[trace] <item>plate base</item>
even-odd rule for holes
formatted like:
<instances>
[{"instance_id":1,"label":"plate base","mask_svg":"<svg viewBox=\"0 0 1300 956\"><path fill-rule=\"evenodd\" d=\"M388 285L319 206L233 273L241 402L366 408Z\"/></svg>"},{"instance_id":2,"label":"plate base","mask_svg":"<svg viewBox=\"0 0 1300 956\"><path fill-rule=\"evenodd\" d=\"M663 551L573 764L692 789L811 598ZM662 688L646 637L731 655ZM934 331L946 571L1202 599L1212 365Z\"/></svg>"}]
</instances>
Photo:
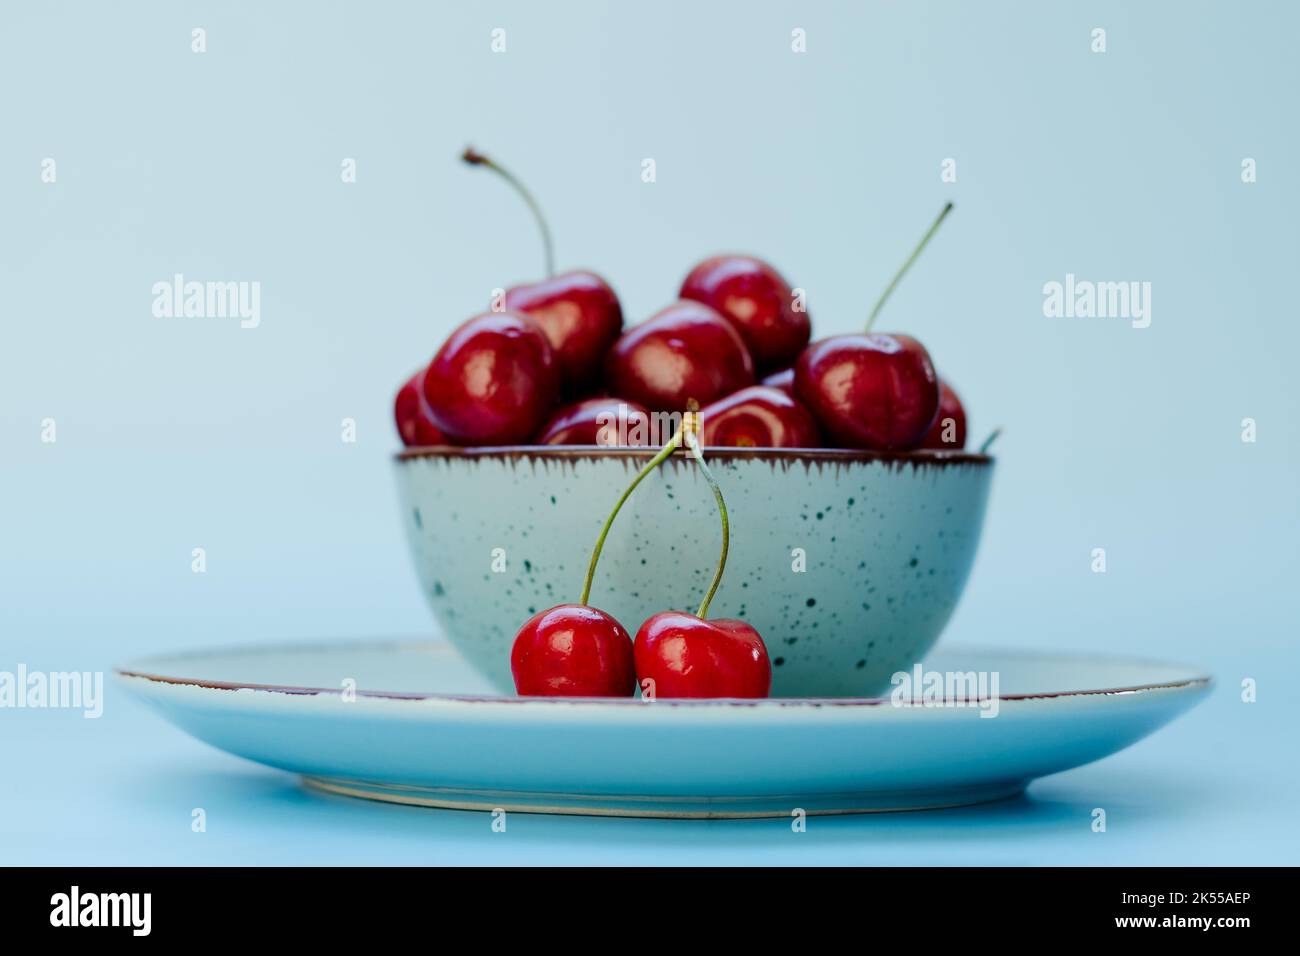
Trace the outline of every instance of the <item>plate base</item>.
<instances>
[{"instance_id":1,"label":"plate base","mask_svg":"<svg viewBox=\"0 0 1300 956\"><path fill-rule=\"evenodd\" d=\"M1026 781L1005 781L936 790L850 792L808 796L788 795L727 797L647 796L471 790L370 783L304 775L303 782L307 788L338 795L396 803L448 809L601 816L669 818L724 819L790 817L799 809L810 815L847 814L953 808L1014 797L1024 792Z\"/></svg>"}]
</instances>

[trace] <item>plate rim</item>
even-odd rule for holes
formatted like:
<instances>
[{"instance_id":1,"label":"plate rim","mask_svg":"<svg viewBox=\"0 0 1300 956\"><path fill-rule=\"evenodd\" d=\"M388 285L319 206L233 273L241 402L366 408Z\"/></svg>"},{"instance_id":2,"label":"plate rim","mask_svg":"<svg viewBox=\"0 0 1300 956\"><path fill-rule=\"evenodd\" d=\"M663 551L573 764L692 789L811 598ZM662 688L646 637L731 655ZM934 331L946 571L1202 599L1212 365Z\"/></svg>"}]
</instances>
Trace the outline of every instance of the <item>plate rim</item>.
<instances>
[{"instance_id":1,"label":"plate rim","mask_svg":"<svg viewBox=\"0 0 1300 956\"><path fill-rule=\"evenodd\" d=\"M304 652L355 649L373 650L433 646L455 654L457 649L448 641L436 639L351 639L252 644L151 655L132 665L115 666L112 673L121 681L141 681L168 686L189 686L212 690L240 691L301 697L342 696L346 689L181 677L155 673L142 669L152 661L297 651ZM626 707L645 707L649 703L662 707L867 707L894 706L890 697L822 697L663 699L648 702L636 697L524 697L503 695L389 691L356 689L347 692L358 698L419 702L428 701L546 706L550 704ZM1031 648L1003 648L971 644L963 649L978 654L1116 662L1153 665L1184 670L1194 675L1183 679L1104 688L999 695L998 701L1005 702L1124 696L1174 690L1207 689L1214 684L1214 677L1202 668L1176 662L1133 656L1095 653L1038 651ZM961 644L949 650L963 650Z\"/></svg>"}]
</instances>

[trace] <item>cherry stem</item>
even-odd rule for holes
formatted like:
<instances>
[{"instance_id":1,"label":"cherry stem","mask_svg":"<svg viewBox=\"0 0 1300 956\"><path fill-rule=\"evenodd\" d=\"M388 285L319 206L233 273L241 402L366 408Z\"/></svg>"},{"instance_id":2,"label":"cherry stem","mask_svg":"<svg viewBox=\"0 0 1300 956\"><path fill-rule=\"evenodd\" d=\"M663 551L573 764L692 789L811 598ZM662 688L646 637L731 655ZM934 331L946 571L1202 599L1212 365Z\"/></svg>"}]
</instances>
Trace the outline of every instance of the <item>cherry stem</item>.
<instances>
[{"instance_id":1,"label":"cherry stem","mask_svg":"<svg viewBox=\"0 0 1300 956\"><path fill-rule=\"evenodd\" d=\"M978 453L982 455L987 454L989 449L1002 432L1000 427L994 429L985 440L979 448Z\"/></svg>"},{"instance_id":2,"label":"cherry stem","mask_svg":"<svg viewBox=\"0 0 1300 956\"><path fill-rule=\"evenodd\" d=\"M929 242L953 207L954 203L948 202L944 207L908 258L896 273L877 301L869 316L864 332L870 332L882 308L903 276L910 268Z\"/></svg>"},{"instance_id":3,"label":"cherry stem","mask_svg":"<svg viewBox=\"0 0 1300 956\"><path fill-rule=\"evenodd\" d=\"M628 498L643 479L654 470L676 450L680 447L682 439L682 429L678 428L666 444L640 471L624 491L604 523L593 550L584 583L579 603L587 606L599 558L607 536L617 515Z\"/></svg>"},{"instance_id":4,"label":"cherry stem","mask_svg":"<svg viewBox=\"0 0 1300 956\"><path fill-rule=\"evenodd\" d=\"M685 440L703 475L713 491L720 516L722 539L719 561L710 586L697 612L697 617L705 620L710 605L720 585L724 572L729 551L729 518L724 498L720 487L704 459L697 433L698 429L698 419L693 427L687 427L685 434Z\"/></svg>"},{"instance_id":5,"label":"cherry stem","mask_svg":"<svg viewBox=\"0 0 1300 956\"><path fill-rule=\"evenodd\" d=\"M486 167L497 174L513 187L530 209L537 222L543 241L547 276L555 275L553 244L549 227L537 201L525 186L514 175L487 156L477 151L472 147L467 147L462 154L462 160L470 165Z\"/></svg>"}]
</instances>

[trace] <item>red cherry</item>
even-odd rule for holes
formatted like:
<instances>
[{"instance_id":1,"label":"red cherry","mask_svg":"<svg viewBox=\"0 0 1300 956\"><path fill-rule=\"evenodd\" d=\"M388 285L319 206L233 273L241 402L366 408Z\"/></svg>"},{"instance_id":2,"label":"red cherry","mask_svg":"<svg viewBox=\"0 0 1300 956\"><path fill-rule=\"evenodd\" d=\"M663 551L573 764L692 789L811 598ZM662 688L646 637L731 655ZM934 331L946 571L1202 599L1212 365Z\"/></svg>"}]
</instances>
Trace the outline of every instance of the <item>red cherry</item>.
<instances>
[{"instance_id":1,"label":"red cherry","mask_svg":"<svg viewBox=\"0 0 1300 956\"><path fill-rule=\"evenodd\" d=\"M637 687L632 646L628 633L613 617L595 608L577 603L554 607L536 614L520 628L512 647L511 666L517 693L524 696L630 697Z\"/></svg>"},{"instance_id":2,"label":"red cherry","mask_svg":"<svg viewBox=\"0 0 1300 956\"><path fill-rule=\"evenodd\" d=\"M534 443L544 445L646 446L650 444L651 422L649 413L640 405L613 397L599 397L584 400L562 407L539 432Z\"/></svg>"},{"instance_id":3,"label":"red cherry","mask_svg":"<svg viewBox=\"0 0 1300 956\"><path fill-rule=\"evenodd\" d=\"M606 382L613 393L626 396L653 411L681 411L692 400L703 406L755 381L752 361L743 341L734 327L709 307L698 302L680 301L625 332L614 345L606 360Z\"/></svg>"},{"instance_id":4,"label":"red cherry","mask_svg":"<svg viewBox=\"0 0 1300 956\"><path fill-rule=\"evenodd\" d=\"M873 333L835 336L812 344L803 352L795 368L795 394L810 410L827 435L844 447L889 450L912 448L920 442L933 423L939 406L939 382L929 355L920 343L906 335Z\"/></svg>"},{"instance_id":5,"label":"red cherry","mask_svg":"<svg viewBox=\"0 0 1300 956\"><path fill-rule=\"evenodd\" d=\"M709 258L698 264L684 279L679 297L708 304L736 326L759 370L777 368L792 363L809 341L811 333L810 317L806 311L795 311L791 287L772 266L752 256L726 255Z\"/></svg>"},{"instance_id":6,"label":"red cherry","mask_svg":"<svg viewBox=\"0 0 1300 956\"><path fill-rule=\"evenodd\" d=\"M792 397L794 396L794 368L790 367L771 374L762 379L761 385L779 389Z\"/></svg>"},{"instance_id":7,"label":"red cherry","mask_svg":"<svg viewBox=\"0 0 1300 956\"><path fill-rule=\"evenodd\" d=\"M636 677L644 692L646 680L653 680L654 698L762 698L768 696L771 684L771 667L763 640L752 626L741 620L705 620L685 612L669 611L653 615L638 630L634 643Z\"/></svg>"},{"instance_id":8,"label":"red cherry","mask_svg":"<svg viewBox=\"0 0 1300 956\"><path fill-rule=\"evenodd\" d=\"M822 445L820 433L812 416L802 405L781 390L765 386L750 386L719 400L701 411L702 438L704 446L725 446L775 448L816 448Z\"/></svg>"},{"instance_id":9,"label":"red cherry","mask_svg":"<svg viewBox=\"0 0 1300 956\"><path fill-rule=\"evenodd\" d=\"M394 410L396 425L403 444L407 446L426 446L447 444L446 438L432 421L427 403L423 395L423 378L426 371L422 368L404 384L396 395Z\"/></svg>"},{"instance_id":10,"label":"red cherry","mask_svg":"<svg viewBox=\"0 0 1300 956\"><path fill-rule=\"evenodd\" d=\"M967 432L966 415L959 397L947 382L941 379L939 410L934 422L921 444L922 448L959 450L965 447ZM945 440L945 432L949 431L951 425L951 440Z\"/></svg>"},{"instance_id":11,"label":"red cherry","mask_svg":"<svg viewBox=\"0 0 1300 956\"><path fill-rule=\"evenodd\" d=\"M542 327L554 351L561 372L562 386L567 395L586 394L599 383L605 354L621 332L623 319L620 303L611 287L599 275L586 271L574 271L510 288L505 295L505 308L529 314Z\"/></svg>"},{"instance_id":12,"label":"red cherry","mask_svg":"<svg viewBox=\"0 0 1300 956\"><path fill-rule=\"evenodd\" d=\"M534 320L517 312L485 313L470 319L455 330L435 355L425 375L424 390L434 424L456 445L508 444L528 441L552 410L557 398L559 377L552 349L540 326Z\"/></svg>"}]
</instances>

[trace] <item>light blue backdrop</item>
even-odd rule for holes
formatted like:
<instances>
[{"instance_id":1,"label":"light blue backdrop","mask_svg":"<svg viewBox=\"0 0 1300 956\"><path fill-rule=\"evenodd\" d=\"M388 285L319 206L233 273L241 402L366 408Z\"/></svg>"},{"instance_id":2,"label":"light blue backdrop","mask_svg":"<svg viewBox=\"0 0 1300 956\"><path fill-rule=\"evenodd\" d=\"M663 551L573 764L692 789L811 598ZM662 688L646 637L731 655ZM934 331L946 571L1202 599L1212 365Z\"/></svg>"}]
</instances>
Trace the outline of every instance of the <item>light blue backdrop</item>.
<instances>
[{"instance_id":1,"label":"light blue backdrop","mask_svg":"<svg viewBox=\"0 0 1300 956\"><path fill-rule=\"evenodd\" d=\"M857 329L882 285L946 198L958 207L881 321L919 336L966 399L976 439L1001 424L1000 464L981 554L949 641L1173 656L1212 668L1220 687L1194 714L1124 755L1038 784L1026 800L985 809L813 822L800 840L782 823L695 824L530 818L495 836L481 816L328 801L300 793L291 779L206 750L114 693L98 722L67 713L0 711L0 862L445 862L450 861L1295 862L1297 595L1297 258L1296 9L1292 3L671 3L647 4L8 3L0 14L0 483L0 669L97 670L150 651L271 639L427 632L431 627L400 539L390 469L392 391L458 321L483 308L492 288L537 275L542 261L531 221L500 183L455 161L466 142L490 151L532 183L553 221L561 267L595 267L614 283L633 322L665 304L694 260L723 249L756 251L805 289L820 334ZM151 286L174 275L261 282L261 321L153 319ZM1152 282L1152 324L1043 317L1041 287L1064 277ZM189 833L191 807L208 808L209 833ZM1089 832L1092 807L1110 809L1109 833ZM1258 680L1258 703L1238 701L1241 679ZM206 548L208 573L191 574L192 548ZM207 29L207 53L191 52L193 27ZM344 417L357 420L358 442L339 440ZM943 159L957 160L957 183L939 181ZM1258 182L1242 183L1242 159L1257 160ZM807 53L791 52L793 28L807 30ZM1095 547L1107 550L1106 574L1090 572ZM357 182L341 182L343 159L357 160ZM656 160L657 182L641 182L642 159ZM1106 53L1091 52L1093 28L1106 29ZM1257 420L1258 441L1240 440L1245 417ZM506 29L506 53L489 49L496 27ZM56 420L57 442L41 442L44 419Z\"/></svg>"}]
</instances>

